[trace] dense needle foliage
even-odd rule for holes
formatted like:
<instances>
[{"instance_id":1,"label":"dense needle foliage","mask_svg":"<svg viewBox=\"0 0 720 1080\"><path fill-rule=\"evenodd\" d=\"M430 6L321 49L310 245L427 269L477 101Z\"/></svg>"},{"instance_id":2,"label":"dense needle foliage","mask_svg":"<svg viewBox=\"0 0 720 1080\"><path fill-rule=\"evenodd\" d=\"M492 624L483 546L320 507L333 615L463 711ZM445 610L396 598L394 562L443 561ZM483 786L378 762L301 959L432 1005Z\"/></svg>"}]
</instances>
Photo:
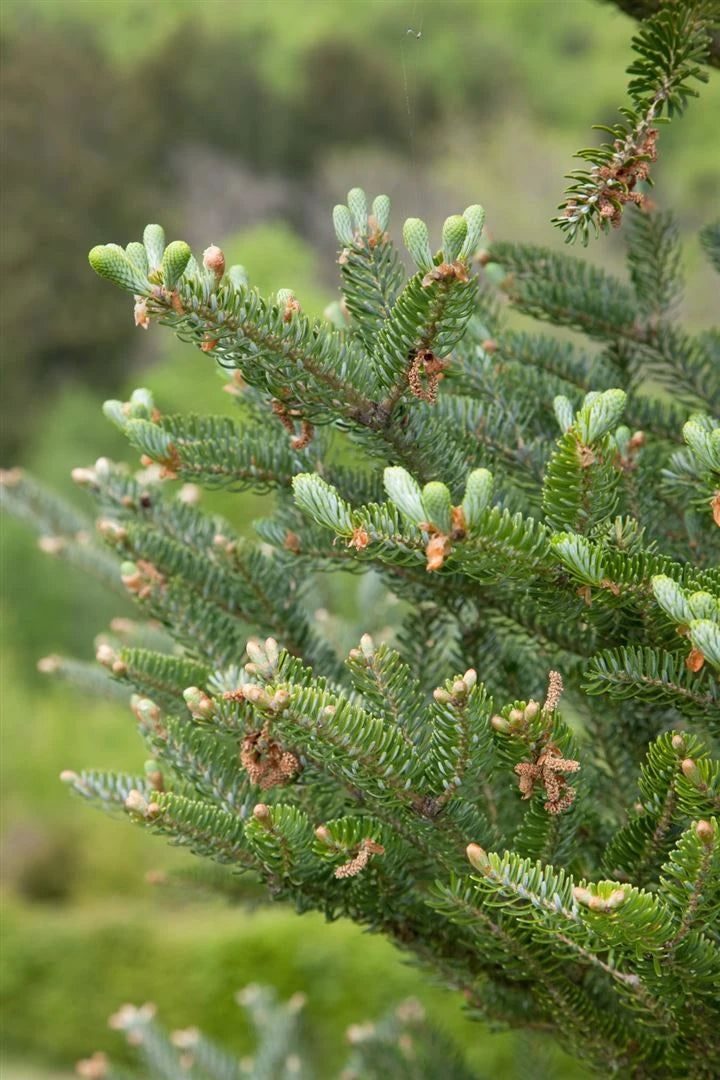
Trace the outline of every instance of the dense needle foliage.
<instances>
[{"instance_id":1,"label":"dense needle foliage","mask_svg":"<svg viewBox=\"0 0 720 1080\"><path fill-rule=\"evenodd\" d=\"M481 245L485 212L476 204L446 219L438 249L421 219L406 220L402 235L415 267L408 277L389 235L390 200L353 189L333 213L343 298L313 323L291 289L263 299L213 245L198 263L182 240L167 244L161 226L149 224L140 243L94 247L89 260L98 273L134 295L137 325L162 322L220 366L240 407L239 418L164 416L145 388L104 408L140 457L140 472L102 459L74 474L101 507L97 528L13 470L3 477L4 500L41 530L44 546L131 592L149 620L128 643L102 644L97 659L127 693L152 757L141 776L69 771L63 776L79 794L194 852L260 878L274 897L381 931L464 997L472 1014L498 1024L546 1030L598 1069L635 1077L718 1075L720 1054L717 1032L720 762L720 422L720 337L714 329L691 335L674 317L681 288L678 236L671 214L632 208L626 282L572 257L520 244ZM336 570L373 572L380 591L398 599L403 623L377 641L366 634L344 659L308 615L315 573ZM274 494L254 544L177 492L172 481ZM587 337L585 346L541 332L517 331L504 315L513 309ZM45 665L96 686L105 673L53 657ZM718 226L702 233L709 260L718 261Z\"/></svg>"}]
</instances>

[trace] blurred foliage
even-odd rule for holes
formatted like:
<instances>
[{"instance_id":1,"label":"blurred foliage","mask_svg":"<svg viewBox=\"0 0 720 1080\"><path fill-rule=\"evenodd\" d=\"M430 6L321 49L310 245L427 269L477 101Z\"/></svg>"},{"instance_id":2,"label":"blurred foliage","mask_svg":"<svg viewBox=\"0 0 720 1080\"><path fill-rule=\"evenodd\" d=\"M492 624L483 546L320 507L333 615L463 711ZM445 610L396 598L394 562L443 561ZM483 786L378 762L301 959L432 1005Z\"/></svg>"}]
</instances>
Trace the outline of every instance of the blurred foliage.
<instances>
[{"instance_id":1,"label":"blurred foliage","mask_svg":"<svg viewBox=\"0 0 720 1080\"><path fill-rule=\"evenodd\" d=\"M37 414L61 380L72 374L109 392L118 385L133 332L124 308L108 290L99 291L87 270L86 252L98 237L123 237L162 207L163 223L172 230L177 218L178 167L173 163L173 151L188 145L219 149L259 174L268 171L299 180L313 170L324 148L369 140L402 151L409 139L398 75L377 56L364 57L355 44L319 41L308 50L297 93L288 103L258 73L258 42L250 35L243 40L211 33L191 20L176 26L161 46L132 69L119 68L104 59L91 24L79 24L70 35L64 26L41 25L4 34L0 94L7 153L4 177L2 272L5 291L0 330L7 355L1 453L14 456L37 424ZM326 107L349 81L353 88L345 110ZM432 95L423 107L432 116ZM289 214L301 223L303 214Z\"/></svg>"},{"instance_id":2,"label":"blurred foliage","mask_svg":"<svg viewBox=\"0 0 720 1080\"><path fill-rule=\"evenodd\" d=\"M139 207L156 206L161 198L153 161L158 130L153 116L144 110L139 85L125 75L107 69L88 29L70 37L41 30L31 36L4 37L0 82L5 153L1 264L4 294L0 327L5 359L2 436L2 451L13 452L32 431L43 408L62 379L77 373L99 385L107 381L108 372L117 369L128 342L120 307L112 295L99 295L88 275L85 248L99 235L132 229Z\"/></svg>"},{"instance_id":3,"label":"blurred foliage","mask_svg":"<svg viewBox=\"0 0 720 1080\"><path fill-rule=\"evenodd\" d=\"M306 1015L309 1055L321 1075L331 1075L344 1058L343 1035L348 1025L374 1017L412 993L426 1005L436 1026L447 1031L465 1050L471 1065L507 1080L557 1080L588 1075L540 1037L519 1040L506 1034L483 1038L482 1028L467 1023L455 998L443 989L429 987L421 971L398 963L395 951L387 942L343 921L328 926L316 915L297 916L283 909L255 912L233 910L219 903L169 910L164 897L163 913L135 901L109 908L80 908L70 917L10 907L6 916L8 939L0 964L0 999L5 1020L6 1053L34 1053L56 1066L67 1065L93 1048L111 1051L114 1058L132 1061L132 1055L107 1028L107 1017L122 1001L153 1001L170 1027L195 1025L236 1053L247 1053L254 1041L232 996L245 982L271 978L280 997L302 990L308 997Z\"/></svg>"},{"instance_id":4,"label":"blurred foliage","mask_svg":"<svg viewBox=\"0 0 720 1080\"><path fill-rule=\"evenodd\" d=\"M186 141L204 143L228 152L257 171L268 171L299 178L311 171L325 148L352 142L356 146L370 140L396 150L406 148L409 140L404 103L398 94L397 75L380 54L365 54L356 42L327 38L311 44L303 58L294 95L288 100L263 78L259 64L266 35L262 30L220 36L217 31L207 29L194 16L172 30L162 47L139 63L134 78L159 119L163 120L165 152ZM424 85L423 100L431 118L436 107L430 85ZM349 96L341 91L350 85L354 92Z\"/></svg>"}]
</instances>

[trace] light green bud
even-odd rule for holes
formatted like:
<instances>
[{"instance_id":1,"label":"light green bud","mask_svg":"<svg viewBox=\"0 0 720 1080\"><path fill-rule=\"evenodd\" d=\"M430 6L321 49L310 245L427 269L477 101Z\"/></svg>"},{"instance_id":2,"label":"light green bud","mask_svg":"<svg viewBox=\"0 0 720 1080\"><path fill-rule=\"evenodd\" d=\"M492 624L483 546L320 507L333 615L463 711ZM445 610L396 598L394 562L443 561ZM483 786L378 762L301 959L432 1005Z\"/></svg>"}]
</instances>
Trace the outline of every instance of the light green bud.
<instances>
[{"instance_id":1,"label":"light green bud","mask_svg":"<svg viewBox=\"0 0 720 1080\"><path fill-rule=\"evenodd\" d=\"M349 191L347 197L347 205L350 211L356 232L363 236L367 235L367 202L366 195L363 189L356 187Z\"/></svg>"},{"instance_id":2,"label":"light green bud","mask_svg":"<svg viewBox=\"0 0 720 1080\"><path fill-rule=\"evenodd\" d=\"M155 702L147 698L140 698L134 702L133 708L139 718L147 723L154 724L160 720L162 714L160 709Z\"/></svg>"},{"instance_id":3,"label":"light green bud","mask_svg":"<svg viewBox=\"0 0 720 1080\"><path fill-rule=\"evenodd\" d=\"M158 269L161 266L163 254L165 247L165 233L163 228L157 224L148 224L145 228L143 235L143 241L147 255L148 262L150 270Z\"/></svg>"},{"instance_id":4,"label":"light green bud","mask_svg":"<svg viewBox=\"0 0 720 1080\"><path fill-rule=\"evenodd\" d=\"M487 469L481 468L472 471L468 476L462 505L462 509L467 529L471 529L479 524L481 516L489 504L493 493L493 476Z\"/></svg>"},{"instance_id":5,"label":"light green bud","mask_svg":"<svg viewBox=\"0 0 720 1080\"><path fill-rule=\"evenodd\" d=\"M477 671L471 667L463 674L463 681L468 692L477 684Z\"/></svg>"},{"instance_id":6,"label":"light green bud","mask_svg":"<svg viewBox=\"0 0 720 1080\"><path fill-rule=\"evenodd\" d=\"M485 220L485 212L483 207L478 204L473 204L465 209L463 216L467 224L467 233L460 253L461 257L470 259L476 252L480 242Z\"/></svg>"},{"instance_id":7,"label":"light green bud","mask_svg":"<svg viewBox=\"0 0 720 1080\"><path fill-rule=\"evenodd\" d=\"M422 491L422 501L427 518L441 533L449 533L451 529L451 514L452 506L450 492L445 484L437 481L433 481L425 485Z\"/></svg>"},{"instance_id":8,"label":"light green bud","mask_svg":"<svg viewBox=\"0 0 720 1080\"><path fill-rule=\"evenodd\" d=\"M268 663L272 666L274 666L278 663L280 651L278 643L274 638L270 637L265 640L265 651Z\"/></svg>"},{"instance_id":9,"label":"light green bud","mask_svg":"<svg viewBox=\"0 0 720 1080\"><path fill-rule=\"evenodd\" d=\"M629 446L632 435L632 433L626 425L620 425L616 430L614 434L615 443L621 457L625 458L628 456Z\"/></svg>"},{"instance_id":10,"label":"light green bud","mask_svg":"<svg viewBox=\"0 0 720 1080\"><path fill-rule=\"evenodd\" d=\"M352 245L354 238L354 233L352 217L349 208L342 204L337 204L333 210L333 226L339 243L344 246Z\"/></svg>"},{"instance_id":11,"label":"light green bud","mask_svg":"<svg viewBox=\"0 0 720 1080\"><path fill-rule=\"evenodd\" d=\"M188 687L183 692L183 697L193 718L201 720L208 720L214 716L216 709L215 702L203 691L197 687Z\"/></svg>"},{"instance_id":12,"label":"light green bud","mask_svg":"<svg viewBox=\"0 0 720 1080\"><path fill-rule=\"evenodd\" d=\"M651 578L651 587L656 600L660 606L673 621L680 624L690 621L691 615L683 589L673 579L666 575L656 575Z\"/></svg>"},{"instance_id":13,"label":"light green bud","mask_svg":"<svg viewBox=\"0 0 720 1080\"><path fill-rule=\"evenodd\" d=\"M163 283L166 289L173 290L185 271L192 253L188 244L184 241L173 241L166 248L162 257L162 267Z\"/></svg>"},{"instance_id":14,"label":"light green bud","mask_svg":"<svg viewBox=\"0 0 720 1080\"><path fill-rule=\"evenodd\" d=\"M401 466L391 466L384 469L384 486L389 498L400 511L415 525L425 520L426 513L418 484L408 471Z\"/></svg>"},{"instance_id":15,"label":"light green bud","mask_svg":"<svg viewBox=\"0 0 720 1080\"><path fill-rule=\"evenodd\" d=\"M125 430L128 418L124 409L124 403L116 399L110 399L103 402L102 411L104 416L121 429Z\"/></svg>"},{"instance_id":16,"label":"light green bud","mask_svg":"<svg viewBox=\"0 0 720 1080\"><path fill-rule=\"evenodd\" d=\"M574 423L574 410L572 404L568 398L563 395L557 395L553 400L553 410L557 421L563 434L567 432Z\"/></svg>"},{"instance_id":17,"label":"light green bud","mask_svg":"<svg viewBox=\"0 0 720 1080\"><path fill-rule=\"evenodd\" d=\"M372 212L380 231L385 232L388 227L390 218L391 204L389 197L381 194L374 199L372 206Z\"/></svg>"},{"instance_id":18,"label":"light green bud","mask_svg":"<svg viewBox=\"0 0 720 1080\"><path fill-rule=\"evenodd\" d=\"M433 258L429 240L429 233L426 223L418 218L408 218L403 225L403 240L415 263L419 270L426 271L433 267Z\"/></svg>"},{"instance_id":19,"label":"light green bud","mask_svg":"<svg viewBox=\"0 0 720 1080\"><path fill-rule=\"evenodd\" d=\"M610 389L598 394L588 394L577 418L577 426L580 437L585 445L591 445L608 432L615 428L619 421L625 406L627 394L622 390L618 389Z\"/></svg>"},{"instance_id":20,"label":"light green bud","mask_svg":"<svg viewBox=\"0 0 720 1080\"><path fill-rule=\"evenodd\" d=\"M720 602L711 594L705 591L698 591L690 594L687 598L687 605L692 619L707 619L720 622Z\"/></svg>"},{"instance_id":21,"label":"light green bud","mask_svg":"<svg viewBox=\"0 0 720 1080\"><path fill-rule=\"evenodd\" d=\"M143 274L120 246L113 244L109 245L98 245L91 250L88 256L89 263L98 275L105 278L121 288L135 294L146 294L149 290L149 283Z\"/></svg>"},{"instance_id":22,"label":"light green bud","mask_svg":"<svg viewBox=\"0 0 720 1080\"><path fill-rule=\"evenodd\" d=\"M694 648L700 652L705 660L716 669L720 669L720 626L713 619L691 619L689 626L689 632L690 640Z\"/></svg>"},{"instance_id":23,"label":"light green bud","mask_svg":"<svg viewBox=\"0 0 720 1080\"><path fill-rule=\"evenodd\" d=\"M250 661L259 667L265 667L267 660L265 651L260 642L250 638L246 644L246 651Z\"/></svg>"},{"instance_id":24,"label":"light green bud","mask_svg":"<svg viewBox=\"0 0 720 1080\"><path fill-rule=\"evenodd\" d=\"M442 233L443 256L446 262L453 263L458 259L467 235L468 226L464 217L460 215L452 215L445 220Z\"/></svg>"},{"instance_id":25,"label":"light green bud","mask_svg":"<svg viewBox=\"0 0 720 1080\"><path fill-rule=\"evenodd\" d=\"M134 419L149 419L153 412L155 407L152 391L147 388L141 387L135 389L131 394L129 403L130 407L129 412L129 416Z\"/></svg>"}]
</instances>

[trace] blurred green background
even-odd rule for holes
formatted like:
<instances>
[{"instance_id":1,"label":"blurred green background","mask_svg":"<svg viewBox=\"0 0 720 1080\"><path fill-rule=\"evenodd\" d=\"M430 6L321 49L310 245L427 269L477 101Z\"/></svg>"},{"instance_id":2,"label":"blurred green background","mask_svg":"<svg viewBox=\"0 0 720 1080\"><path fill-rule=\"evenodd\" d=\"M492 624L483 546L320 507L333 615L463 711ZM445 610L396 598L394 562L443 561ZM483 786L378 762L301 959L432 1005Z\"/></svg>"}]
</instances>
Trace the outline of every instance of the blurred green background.
<instances>
[{"instance_id":1,"label":"blurred green background","mask_svg":"<svg viewBox=\"0 0 720 1080\"><path fill-rule=\"evenodd\" d=\"M177 344L156 327L146 335L134 328L128 301L89 271L86 251L97 242L136 240L149 220L200 249L215 241L263 292L293 286L307 311L319 314L336 293L331 207L355 184L392 196L394 227L412 213L437 228L445 215L478 200L486 206L491 236L561 246L549 223L575 149L592 138L590 123L612 122L622 95L633 23L609 5L588 0L427 0L197 0L4 0L0 97L5 157L2 210L2 462L22 465L81 503L68 478L72 466L126 453L121 439L100 416L100 401L148 383L162 411L229 412L232 408L208 357ZM128 707L100 702L38 676L35 661L50 651L92 657L94 637L114 615L131 613L91 582L40 553L23 527L4 520L2 626L2 857L3 943L0 979L6 1078L68 1075L75 1059L98 1047L123 1055L118 1036L106 1031L105 1017L124 1001L154 1000L168 1024L199 1025L241 1051L251 1044L231 995L250 979L308 993L311 1047L323 1074L339 1061L346 1024L372 1017L408 993L418 994L488 1076L537 1078L586 1075L550 1047L467 1024L453 995L431 986L385 942L278 907L253 911L210 896L202 887L157 889L146 882L148 870L192 869L189 857L73 801L56 778L63 767L139 768L145 756ZM696 230L717 211L720 165L709 138L709 117L720 114L720 84L716 78L684 120L661 134L655 201L677 209L686 243L685 315L692 325L710 322L713 297L701 264ZM266 507L260 499L215 495L205 500L243 528ZM347 583L324 578L318 585L318 607L341 610L352 623L357 605ZM591 247L590 257L622 272L622 240L614 235Z\"/></svg>"}]
</instances>

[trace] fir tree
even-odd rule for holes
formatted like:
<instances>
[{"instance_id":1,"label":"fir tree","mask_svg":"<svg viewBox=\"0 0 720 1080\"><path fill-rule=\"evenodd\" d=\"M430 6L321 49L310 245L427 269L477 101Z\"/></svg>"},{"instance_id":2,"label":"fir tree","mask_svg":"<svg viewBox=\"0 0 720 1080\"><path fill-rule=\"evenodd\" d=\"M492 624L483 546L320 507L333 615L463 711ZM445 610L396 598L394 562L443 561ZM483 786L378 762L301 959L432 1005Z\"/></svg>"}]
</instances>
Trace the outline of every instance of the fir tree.
<instances>
[{"instance_id":1,"label":"fir tree","mask_svg":"<svg viewBox=\"0 0 720 1080\"><path fill-rule=\"evenodd\" d=\"M465 998L472 1014L502 1025L552 1031L565 1048L610 1074L713 1077L719 1072L718 951L720 761L720 461L720 338L716 330L690 334L675 318L681 283L677 229L671 215L632 208L627 282L572 257L521 244L480 245L485 213L476 204L446 220L438 250L421 219L406 220L402 236L416 269L408 278L389 234L389 199L356 189L333 211L343 296L320 321L310 321L292 290L263 299L214 246L197 263L187 245L150 224L141 242L93 248L89 260L97 272L135 296L136 323L162 322L218 363L241 407L240 418L163 416L145 388L104 408L142 459L139 473L102 459L74 474L101 506L97 529L14 470L3 477L4 500L38 527L46 551L81 565L133 594L150 622L102 642L97 657L112 682L125 686L152 757L141 775L65 772L74 791L203 856L262 878L273 897L381 932ZM406 614L391 640L363 636L344 662L307 613L315 571L372 572ZM256 524L258 545L175 493L171 481L273 493L272 514ZM514 329L503 313L505 306L586 336L588 347ZM710 260L717 260L717 226L702 234ZM87 683L107 679L76 668Z\"/></svg>"}]
</instances>

